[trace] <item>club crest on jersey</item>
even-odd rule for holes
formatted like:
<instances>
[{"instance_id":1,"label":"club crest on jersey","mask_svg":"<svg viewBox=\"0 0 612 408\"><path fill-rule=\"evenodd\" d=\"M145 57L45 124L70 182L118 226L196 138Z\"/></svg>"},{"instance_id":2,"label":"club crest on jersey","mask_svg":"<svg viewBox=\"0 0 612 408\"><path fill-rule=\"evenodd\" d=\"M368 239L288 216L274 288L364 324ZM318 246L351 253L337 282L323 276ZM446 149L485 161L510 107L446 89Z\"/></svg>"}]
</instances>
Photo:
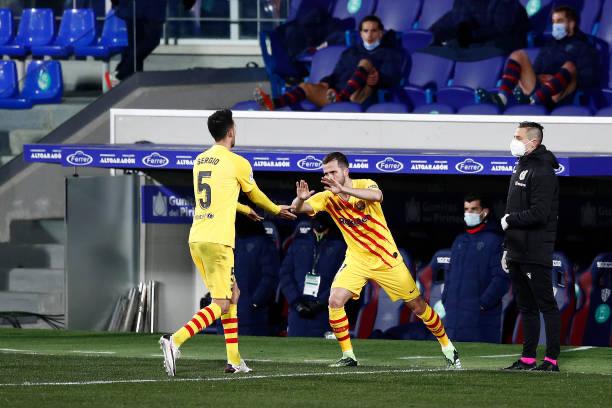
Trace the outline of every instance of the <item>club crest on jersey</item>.
<instances>
[{"instance_id":1,"label":"club crest on jersey","mask_svg":"<svg viewBox=\"0 0 612 408\"><path fill-rule=\"evenodd\" d=\"M365 210L365 202L361 200L356 202L355 207L357 210L361 211Z\"/></svg>"},{"instance_id":2,"label":"club crest on jersey","mask_svg":"<svg viewBox=\"0 0 612 408\"><path fill-rule=\"evenodd\" d=\"M608 288L604 288L601 292L601 298L604 303L608 300L610 296L612 291Z\"/></svg>"},{"instance_id":3,"label":"club crest on jersey","mask_svg":"<svg viewBox=\"0 0 612 408\"><path fill-rule=\"evenodd\" d=\"M520 173L519 178L521 180L525 180L526 176L527 176L528 170L525 170Z\"/></svg>"}]
</instances>

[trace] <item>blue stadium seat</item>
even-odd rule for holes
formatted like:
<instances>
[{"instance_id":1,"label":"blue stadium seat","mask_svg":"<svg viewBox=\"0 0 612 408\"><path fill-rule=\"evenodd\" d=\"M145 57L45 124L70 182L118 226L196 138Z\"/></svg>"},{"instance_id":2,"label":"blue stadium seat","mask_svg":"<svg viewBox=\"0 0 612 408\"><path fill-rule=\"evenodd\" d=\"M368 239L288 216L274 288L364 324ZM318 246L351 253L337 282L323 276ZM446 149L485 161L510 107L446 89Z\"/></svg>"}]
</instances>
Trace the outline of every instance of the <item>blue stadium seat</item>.
<instances>
[{"instance_id":1,"label":"blue stadium seat","mask_svg":"<svg viewBox=\"0 0 612 408\"><path fill-rule=\"evenodd\" d=\"M590 268L592 276L592 284L588 294L588 314L582 342L583 345L598 346L610 346L612 331L612 317L610 311L612 307L612 253L605 253L597 256L594 260Z\"/></svg>"},{"instance_id":2,"label":"blue stadium seat","mask_svg":"<svg viewBox=\"0 0 612 408\"><path fill-rule=\"evenodd\" d=\"M455 69L451 86L444 88L438 90L436 94L436 102L446 104L452 106L456 109L476 103L474 89L481 88L489 89L495 86L503 67L504 61L504 57L495 57L484 60L469 62L456 62Z\"/></svg>"},{"instance_id":3,"label":"blue stadium seat","mask_svg":"<svg viewBox=\"0 0 612 408\"><path fill-rule=\"evenodd\" d=\"M32 46L43 45L49 44L53 40L54 32L54 18L52 9L43 8L39 9L24 9L22 15L17 34L12 42L0 46L0 55L5 55L13 57L24 57L29 54Z\"/></svg>"},{"instance_id":4,"label":"blue stadium seat","mask_svg":"<svg viewBox=\"0 0 612 408\"><path fill-rule=\"evenodd\" d=\"M550 26L550 17L553 4L553 0L520 0L520 2L525 8L529 17L532 29L537 32L543 32L546 28Z\"/></svg>"},{"instance_id":5,"label":"blue stadium seat","mask_svg":"<svg viewBox=\"0 0 612 408\"><path fill-rule=\"evenodd\" d=\"M529 48L525 48L524 50L532 63L534 62L538 54L539 54L540 48L536 47L531 47Z\"/></svg>"},{"instance_id":6,"label":"blue stadium seat","mask_svg":"<svg viewBox=\"0 0 612 408\"><path fill-rule=\"evenodd\" d=\"M33 56L48 56L56 58L68 58L73 52L74 47L79 45L86 46L90 45L96 40L95 23L95 18L93 9L69 9L64 11L57 36L51 44L43 45L33 46L31 52Z\"/></svg>"},{"instance_id":7,"label":"blue stadium seat","mask_svg":"<svg viewBox=\"0 0 612 408\"><path fill-rule=\"evenodd\" d=\"M10 98L14 98L18 93L18 81L17 74L16 65L14 61L0 61L0 100Z\"/></svg>"},{"instance_id":8,"label":"blue stadium seat","mask_svg":"<svg viewBox=\"0 0 612 408\"><path fill-rule=\"evenodd\" d=\"M309 83L318 83L323 78L333 73L333 71L342 53L346 48L343 46L329 46L318 51L313 55L310 74L306 81ZM315 105L308 101L302 101L300 106L303 110L312 111L319 109Z\"/></svg>"},{"instance_id":9,"label":"blue stadium seat","mask_svg":"<svg viewBox=\"0 0 612 408\"><path fill-rule=\"evenodd\" d=\"M596 112L595 116L606 117L612 117L612 106L604 108L603 108Z\"/></svg>"},{"instance_id":10,"label":"blue stadium seat","mask_svg":"<svg viewBox=\"0 0 612 408\"><path fill-rule=\"evenodd\" d=\"M602 0L583 0L582 10L580 12L580 22L579 26L581 31L587 34L592 34L595 27L596 22L601 10L602 4Z\"/></svg>"},{"instance_id":11,"label":"blue stadium seat","mask_svg":"<svg viewBox=\"0 0 612 408\"><path fill-rule=\"evenodd\" d=\"M585 106L581 106L565 105L567 106L562 106L555 109L549 114L552 116L592 116L592 112L591 109Z\"/></svg>"},{"instance_id":12,"label":"blue stadium seat","mask_svg":"<svg viewBox=\"0 0 612 408\"><path fill-rule=\"evenodd\" d=\"M237 103L233 105L231 109L237 111L257 111L261 110L259 105L257 102L253 101L243 101Z\"/></svg>"},{"instance_id":13,"label":"blue stadium seat","mask_svg":"<svg viewBox=\"0 0 612 408\"><path fill-rule=\"evenodd\" d=\"M89 45L78 45L74 47L74 55L78 57L86 57L90 56L99 59L108 61L114 55L120 53L122 49L128 45L128 37L126 23L120 18L118 18L112 9L107 15L102 30L101 36L96 43Z\"/></svg>"},{"instance_id":14,"label":"blue stadium seat","mask_svg":"<svg viewBox=\"0 0 612 408\"><path fill-rule=\"evenodd\" d=\"M605 41L612 50L612 1L608 0L604 4L601 12L601 16L598 29L596 33L597 37Z\"/></svg>"},{"instance_id":15,"label":"blue stadium seat","mask_svg":"<svg viewBox=\"0 0 612 408\"><path fill-rule=\"evenodd\" d=\"M405 80L406 84L403 89L406 98L412 106L417 106L432 102L431 93L437 89L445 87L449 79L454 65L454 61L425 53L413 53L411 59L411 68L409 73ZM424 70L422 67L428 67Z\"/></svg>"},{"instance_id":16,"label":"blue stadium seat","mask_svg":"<svg viewBox=\"0 0 612 408\"><path fill-rule=\"evenodd\" d=\"M333 17L343 20L348 19L352 19L353 21L351 29L356 29L360 21L366 16L374 14L374 10L376 6L376 0L363 0L359 1L351 0L337 0L333 9L332 14Z\"/></svg>"},{"instance_id":17,"label":"blue stadium seat","mask_svg":"<svg viewBox=\"0 0 612 408\"><path fill-rule=\"evenodd\" d=\"M504 112L505 115L511 115L522 116L526 115L531 116L541 116L548 115L548 111L544 106L540 105L515 105L507 108Z\"/></svg>"},{"instance_id":18,"label":"blue stadium seat","mask_svg":"<svg viewBox=\"0 0 612 408\"><path fill-rule=\"evenodd\" d=\"M412 53L429 45L433 38L432 32L428 31L432 24L436 22L442 15L451 10L453 4L453 0L438 0L434 1L428 0L423 2L419 18L414 24L414 29L406 32L402 38L403 47L410 53Z\"/></svg>"},{"instance_id":19,"label":"blue stadium seat","mask_svg":"<svg viewBox=\"0 0 612 408\"><path fill-rule=\"evenodd\" d=\"M375 15L379 17L383 23L385 30L393 30L397 32L407 32L412 28L418 17L422 4L422 0L401 1L393 0L378 0Z\"/></svg>"},{"instance_id":20,"label":"blue stadium seat","mask_svg":"<svg viewBox=\"0 0 612 408\"><path fill-rule=\"evenodd\" d=\"M5 8L0 8L0 45L10 44L13 40L13 35L12 10Z\"/></svg>"},{"instance_id":21,"label":"blue stadium seat","mask_svg":"<svg viewBox=\"0 0 612 408\"><path fill-rule=\"evenodd\" d=\"M0 108L15 109L28 109L34 104L58 103L62 101L63 87L61 66L58 61L32 61L28 64L22 90L18 97L11 99L0 99Z\"/></svg>"},{"instance_id":22,"label":"blue stadium seat","mask_svg":"<svg viewBox=\"0 0 612 408\"><path fill-rule=\"evenodd\" d=\"M368 108L366 112L371 113L408 113L409 111L408 107L404 104L400 103L388 102L383 102L385 103L380 103L372 105Z\"/></svg>"},{"instance_id":23,"label":"blue stadium seat","mask_svg":"<svg viewBox=\"0 0 612 408\"><path fill-rule=\"evenodd\" d=\"M421 105L415 108L412 113L429 114L451 114L455 113L455 109L451 106L437 103L432 103L434 104L429 104Z\"/></svg>"},{"instance_id":24,"label":"blue stadium seat","mask_svg":"<svg viewBox=\"0 0 612 408\"><path fill-rule=\"evenodd\" d=\"M459 109L457 113L459 114L482 115L496 115L501 114L501 110L497 105L487 104L476 104L472 105L468 105L463 107Z\"/></svg>"},{"instance_id":25,"label":"blue stadium seat","mask_svg":"<svg viewBox=\"0 0 612 408\"><path fill-rule=\"evenodd\" d=\"M303 2L306 7L300 11L308 11L317 8L325 8L330 11L333 0L293 0L290 2L290 6L288 14L287 21L291 21L296 19L299 10Z\"/></svg>"},{"instance_id":26,"label":"blue stadium seat","mask_svg":"<svg viewBox=\"0 0 612 408\"><path fill-rule=\"evenodd\" d=\"M335 103L329 104L321 108L320 112L362 112L363 110L361 104L350 102L339 102Z\"/></svg>"}]
</instances>

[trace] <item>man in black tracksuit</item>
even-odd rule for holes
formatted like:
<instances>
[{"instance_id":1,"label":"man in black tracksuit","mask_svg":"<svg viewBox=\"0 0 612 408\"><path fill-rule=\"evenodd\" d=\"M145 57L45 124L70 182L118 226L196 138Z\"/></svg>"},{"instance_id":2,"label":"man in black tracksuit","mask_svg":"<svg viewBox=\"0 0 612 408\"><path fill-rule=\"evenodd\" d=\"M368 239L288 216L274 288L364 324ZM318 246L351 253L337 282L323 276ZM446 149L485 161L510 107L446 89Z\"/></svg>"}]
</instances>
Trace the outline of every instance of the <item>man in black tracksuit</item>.
<instances>
[{"instance_id":1,"label":"man in black tracksuit","mask_svg":"<svg viewBox=\"0 0 612 408\"><path fill-rule=\"evenodd\" d=\"M510 146L513 155L520 158L511 179L507 198L506 215L501 219L502 227L505 231L504 252L501 265L510 275L514 293L523 321L524 338L522 357L507 369L526 370L558 371L557 358L560 351L560 317L558 308L553 292L551 276L553 251L556 235L559 199L559 186L555 170L560 166L555 156L542 145L543 129L540 124L532 122L521 122L518 127ZM538 344L540 327L540 311L544 318L547 342L545 360L536 368L536 349Z\"/></svg>"}]
</instances>

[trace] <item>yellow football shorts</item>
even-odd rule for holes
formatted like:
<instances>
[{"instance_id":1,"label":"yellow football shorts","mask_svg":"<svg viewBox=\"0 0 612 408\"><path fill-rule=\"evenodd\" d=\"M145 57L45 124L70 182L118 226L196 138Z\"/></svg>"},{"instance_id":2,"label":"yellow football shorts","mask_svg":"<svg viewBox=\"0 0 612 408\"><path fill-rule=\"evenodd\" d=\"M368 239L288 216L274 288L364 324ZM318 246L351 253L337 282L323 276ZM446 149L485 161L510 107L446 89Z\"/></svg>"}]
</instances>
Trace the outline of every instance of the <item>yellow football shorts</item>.
<instances>
[{"instance_id":1,"label":"yellow football shorts","mask_svg":"<svg viewBox=\"0 0 612 408\"><path fill-rule=\"evenodd\" d=\"M232 299L232 287L235 281L234 274L234 253L232 247L221 244L206 242L197 242L193 243L189 243L190 250L193 261L197 268L201 276L213 299Z\"/></svg>"},{"instance_id":2,"label":"yellow football shorts","mask_svg":"<svg viewBox=\"0 0 612 408\"><path fill-rule=\"evenodd\" d=\"M380 285L388 295L393 302L400 299L406 302L417 298L420 294L413 278L403 261L394 267L382 270L372 270L365 268L359 264L345 259L345 260L337 273L332 284L332 288L343 288L348 290L353 293L353 299L359 299L361 291L369 279Z\"/></svg>"}]
</instances>

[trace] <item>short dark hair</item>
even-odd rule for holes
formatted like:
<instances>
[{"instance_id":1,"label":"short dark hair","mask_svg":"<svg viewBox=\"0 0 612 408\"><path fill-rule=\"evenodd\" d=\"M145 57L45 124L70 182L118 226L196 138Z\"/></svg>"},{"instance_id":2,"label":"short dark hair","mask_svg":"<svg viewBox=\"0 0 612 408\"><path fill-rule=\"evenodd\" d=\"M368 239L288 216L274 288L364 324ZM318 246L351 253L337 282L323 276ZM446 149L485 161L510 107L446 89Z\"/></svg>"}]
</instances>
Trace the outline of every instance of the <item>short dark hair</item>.
<instances>
[{"instance_id":1,"label":"short dark hair","mask_svg":"<svg viewBox=\"0 0 612 408\"><path fill-rule=\"evenodd\" d=\"M566 17L567 18L572 21L574 21L578 26L579 22L579 16L575 10L575 9L569 6L565 5L558 5L560 6L556 6L552 9L552 13L564 13Z\"/></svg>"},{"instance_id":2,"label":"short dark hair","mask_svg":"<svg viewBox=\"0 0 612 408\"><path fill-rule=\"evenodd\" d=\"M467 193L464 197L464 202L468 202L479 201L480 203L480 207L484 209L485 208L491 209L488 200L481 194L470 192L471 193Z\"/></svg>"},{"instance_id":3,"label":"short dark hair","mask_svg":"<svg viewBox=\"0 0 612 408\"><path fill-rule=\"evenodd\" d=\"M232 111L228 109L225 109L214 112L208 119L207 124L209 131L216 142L222 140L226 136L228 131L234 126L234 123L232 115Z\"/></svg>"},{"instance_id":4,"label":"short dark hair","mask_svg":"<svg viewBox=\"0 0 612 408\"><path fill-rule=\"evenodd\" d=\"M373 22L377 23L380 30L384 32L384 26L382 22L378 16L372 15L368 15L362 19L359 25L359 31L361 31L362 27L365 22Z\"/></svg>"},{"instance_id":5,"label":"short dark hair","mask_svg":"<svg viewBox=\"0 0 612 408\"><path fill-rule=\"evenodd\" d=\"M541 143L543 139L543 133L544 127L540 124L536 122L523 121L519 123L518 128L527 128L527 134L530 140L537 139Z\"/></svg>"},{"instance_id":6,"label":"short dark hair","mask_svg":"<svg viewBox=\"0 0 612 408\"><path fill-rule=\"evenodd\" d=\"M347 158L343 153L339 152L333 152L326 155L323 160L323 164L326 164L330 162L335 160L337 161L339 166L347 168L349 167L348 159Z\"/></svg>"}]
</instances>

